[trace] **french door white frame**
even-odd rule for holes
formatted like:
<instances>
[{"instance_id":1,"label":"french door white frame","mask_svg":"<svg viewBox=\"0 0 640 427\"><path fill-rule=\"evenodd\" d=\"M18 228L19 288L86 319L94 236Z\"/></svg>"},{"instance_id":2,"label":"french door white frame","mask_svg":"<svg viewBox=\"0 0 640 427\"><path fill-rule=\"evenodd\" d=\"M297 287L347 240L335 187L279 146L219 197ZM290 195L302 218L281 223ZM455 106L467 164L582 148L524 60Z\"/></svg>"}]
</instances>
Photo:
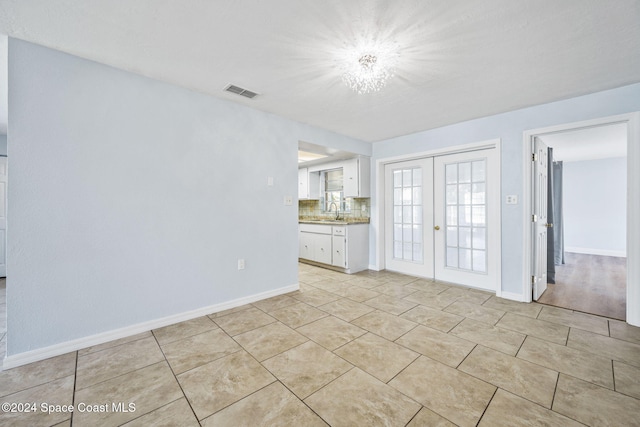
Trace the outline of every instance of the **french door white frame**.
<instances>
[{"instance_id":1,"label":"french door white frame","mask_svg":"<svg viewBox=\"0 0 640 427\"><path fill-rule=\"evenodd\" d=\"M372 236L375 241L375 264L370 266L370 269L377 270L384 270L386 266L385 255L385 164L414 160L427 157L432 157L480 150L493 148L497 150L497 158L501 159L501 139L494 139L484 141L456 146L448 147L406 155L377 159L375 164L376 172L376 197L371 208L372 212L371 223L373 232ZM496 296L501 296L502 291L501 280L501 226L494 231L497 235L497 253L500 254L497 258L497 271L495 288ZM501 196L501 184L499 179L496 185L496 190ZM498 217L498 222L500 225L500 209L497 213ZM498 167L501 168L499 160Z\"/></svg>"},{"instance_id":2,"label":"french door white frame","mask_svg":"<svg viewBox=\"0 0 640 427\"><path fill-rule=\"evenodd\" d=\"M533 153L533 141L536 136L572 130L594 127L611 124L626 123L627 127L627 256L627 289L626 322L632 325L640 327L640 112L625 114L571 123L525 131L523 135L523 243L523 270L524 274L522 292L525 302L531 302L532 298L531 284L533 251L533 224L531 220L533 190L531 153Z\"/></svg>"}]
</instances>

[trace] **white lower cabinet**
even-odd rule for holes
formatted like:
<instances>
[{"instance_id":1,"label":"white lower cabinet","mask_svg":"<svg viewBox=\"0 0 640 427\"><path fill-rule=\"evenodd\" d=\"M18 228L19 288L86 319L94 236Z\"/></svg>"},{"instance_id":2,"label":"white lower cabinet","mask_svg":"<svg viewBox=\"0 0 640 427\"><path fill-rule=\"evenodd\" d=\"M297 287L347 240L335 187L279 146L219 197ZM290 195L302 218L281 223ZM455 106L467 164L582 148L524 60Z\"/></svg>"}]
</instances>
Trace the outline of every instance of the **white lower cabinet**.
<instances>
[{"instance_id":1,"label":"white lower cabinet","mask_svg":"<svg viewBox=\"0 0 640 427\"><path fill-rule=\"evenodd\" d=\"M299 258L303 261L309 261L338 268L347 273L354 273L368 268L368 224L331 225L319 224L300 224L299 251Z\"/></svg>"},{"instance_id":2,"label":"white lower cabinet","mask_svg":"<svg viewBox=\"0 0 640 427\"><path fill-rule=\"evenodd\" d=\"M299 238L299 258L308 259L312 260L315 256L314 249L315 245L313 239L314 234L310 233L305 233L301 232Z\"/></svg>"},{"instance_id":3,"label":"white lower cabinet","mask_svg":"<svg viewBox=\"0 0 640 427\"><path fill-rule=\"evenodd\" d=\"M346 268L346 262L345 251L346 253L345 237L343 236L332 236L332 265L338 267Z\"/></svg>"},{"instance_id":4,"label":"white lower cabinet","mask_svg":"<svg viewBox=\"0 0 640 427\"><path fill-rule=\"evenodd\" d=\"M314 261L327 264L331 264L332 260L332 240L331 235L323 234L314 234L315 252L315 256Z\"/></svg>"}]
</instances>

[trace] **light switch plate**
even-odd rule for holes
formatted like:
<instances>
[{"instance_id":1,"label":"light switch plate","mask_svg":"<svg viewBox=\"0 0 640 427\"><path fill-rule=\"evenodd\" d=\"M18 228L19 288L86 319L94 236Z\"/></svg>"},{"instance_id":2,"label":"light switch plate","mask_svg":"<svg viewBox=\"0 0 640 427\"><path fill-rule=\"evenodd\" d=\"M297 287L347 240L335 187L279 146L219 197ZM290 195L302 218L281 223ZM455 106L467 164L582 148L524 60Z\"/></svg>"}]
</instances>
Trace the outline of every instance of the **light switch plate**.
<instances>
[{"instance_id":1,"label":"light switch plate","mask_svg":"<svg viewBox=\"0 0 640 427\"><path fill-rule=\"evenodd\" d=\"M274 184L274 178L272 177L268 177L267 180L267 185L269 186L273 186Z\"/></svg>"},{"instance_id":2,"label":"light switch plate","mask_svg":"<svg viewBox=\"0 0 640 427\"><path fill-rule=\"evenodd\" d=\"M518 203L518 199L517 195L507 195L506 198L506 204L509 204L514 205Z\"/></svg>"}]
</instances>

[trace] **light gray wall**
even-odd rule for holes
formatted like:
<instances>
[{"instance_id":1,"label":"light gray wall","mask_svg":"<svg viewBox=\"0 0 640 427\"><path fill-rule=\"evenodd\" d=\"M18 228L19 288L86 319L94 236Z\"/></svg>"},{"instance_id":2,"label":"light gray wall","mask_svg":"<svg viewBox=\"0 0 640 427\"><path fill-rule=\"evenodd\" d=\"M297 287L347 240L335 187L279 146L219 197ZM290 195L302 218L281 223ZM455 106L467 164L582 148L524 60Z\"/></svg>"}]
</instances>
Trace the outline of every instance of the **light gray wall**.
<instances>
[{"instance_id":1,"label":"light gray wall","mask_svg":"<svg viewBox=\"0 0 640 427\"><path fill-rule=\"evenodd\" d=\"M297 140L303 140L371 156L370 144L123 71L12 38L9 45L11 131L9 137L10 153L7 305L8 309L8 356L297 284ZM246 259L246 270L237 271L237 258ZM284 206L284 196L294 197L292 206ZM274 177L274 186L267 186L267 177Z\"/></svg>"},{"instance_id":2,"label":"light gray wall","mask_svg":"<svg viewBox=\"0 0 640 427\"><path fill-rule=\"evenodd\" d=\"M563 195L565 247L570 251L576 247L580 252L599 254L617 254L622 255L626 253L626 219L627 161L625 157L563 163Z\"/></svg>"},{"instance_id":3,"label":"light gray wall","mask_svg":"<svg viewBox=\"0 0 640 427\"><path fill-rule=\"evenodd\" d=\"M0 135L0 155L2 155L6 156L7 154L7 135Z\"/></svg>"},{"instance_id":4,"label":"light gray wall","mask_svg":"<svg viewBox=\"0 0 640 427\"><path fill-rule=\"evenodd\" d=\"M524 266L529 261L523 258L523 214L522 206L523 182L523 132L527 130L632 112L640 110L640 83L561 101L513 111L379 142L374 144L372 164L379 159L416 153L452 146L500 138L502 147L501 171L502 213L502 291L521 295ZM377 170L372 169L373 186L372 193L372 221L376 221L378 202L375 197L375 182ZM371 260L376 259L375 235L380 231L372 227L372 234L370 252ZM520 204L515 205L505 205L505 195L519 195Z\"/></svg>"}]
</instances>

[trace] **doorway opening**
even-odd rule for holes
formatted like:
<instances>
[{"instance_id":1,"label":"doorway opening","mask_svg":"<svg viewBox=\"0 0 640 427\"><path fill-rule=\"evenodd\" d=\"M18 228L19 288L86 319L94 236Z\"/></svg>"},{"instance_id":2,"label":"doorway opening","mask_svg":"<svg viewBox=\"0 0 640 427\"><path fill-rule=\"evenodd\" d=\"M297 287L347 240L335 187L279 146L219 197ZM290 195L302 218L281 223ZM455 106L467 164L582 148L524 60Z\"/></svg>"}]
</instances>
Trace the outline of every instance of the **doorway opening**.
<instances>
[{"instance_id":1,"label":"doorway opening","mask_svg":"<svg viewBox=\"0 0 640 427\"><path fill-rule=\"evenodd\" d=\"M548 150L547 222L553 226L547 230L547 289L536 300L541 303L622 320L626 320L626 231L627 123L617 123L536 136Z\"/></svg>"},{"instance_id":2,"label":"doorway opening","mask_svg":"<svg viewBox=\"0 0 640 427\"><path fill-rule=\"evenodd\" d=\"M523 292L531 300L598 315L624 320L633 325L640 324L639 246L636 237L640 229L640 198L638 181L640 174L637 169L640 162L640 113L622 115L528 131L524 133L525 148L524 191L525 237L525 285ZM547 174L550 179L561 179L561 198L548 197L546 191L559 186L554 184L546 185ZM539 155L547 153L547 145L551 146L548 169L543 174ZM559 210L542 203L540 199L561 205ZM563 172L558 176L555 165ZM547 239L547 232L554 238Z\"/></svg>"}]
</instances>

